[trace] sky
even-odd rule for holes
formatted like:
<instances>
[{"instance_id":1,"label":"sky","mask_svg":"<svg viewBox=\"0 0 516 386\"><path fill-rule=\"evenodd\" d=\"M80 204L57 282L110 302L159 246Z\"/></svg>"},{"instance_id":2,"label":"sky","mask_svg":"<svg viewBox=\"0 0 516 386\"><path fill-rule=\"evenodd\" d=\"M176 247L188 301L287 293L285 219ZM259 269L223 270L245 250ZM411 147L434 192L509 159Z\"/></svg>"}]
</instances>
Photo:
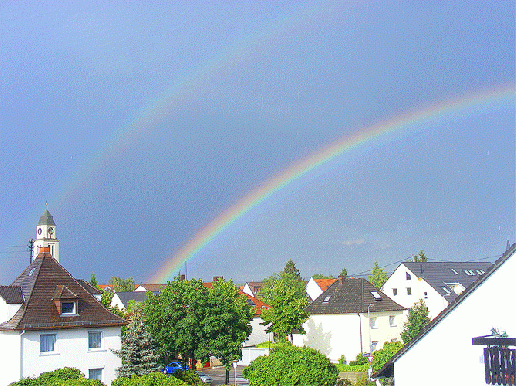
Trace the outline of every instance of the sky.
<instances>
[{"instance_id":1,"label":"sky","mask_svg":"<svg viewBox=\"0 0 516 386\"><path fill-rule=\"evenodd\" d=\"M93 272L101 284L112 276L133 277L136 283L170 279L179 272L208 281L219 275L238 283L260 280L282 269L291 258L305 279L316 273L335 276L345 267L349 275L366 275L376 261L389 272L422 249L431 261L494 261L516 237L515 169L515 1L314 1L198 1L178 2L106 1L0 1L0 180L3 188L0 197L0 284L10 284L28 263L27 241L36 237L36 224L47 207L54 218L60 243L60 262L74 277L88 279ZM379 126L378 134L317 163L321 152ZM303 172L294 177L286 171L304 164ZM427 119L415 120L424 111L434 112Z\"/></svg>"}]
</instances>

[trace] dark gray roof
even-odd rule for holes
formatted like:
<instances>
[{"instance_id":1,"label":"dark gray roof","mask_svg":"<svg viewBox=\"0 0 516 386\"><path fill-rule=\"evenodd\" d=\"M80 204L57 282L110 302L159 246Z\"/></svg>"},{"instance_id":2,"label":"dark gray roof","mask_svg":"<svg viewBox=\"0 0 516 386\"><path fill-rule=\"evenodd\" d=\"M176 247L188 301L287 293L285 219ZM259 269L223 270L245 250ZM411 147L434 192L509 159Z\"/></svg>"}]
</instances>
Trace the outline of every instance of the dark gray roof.
<instances>
[{"instance_id":1,"label":"dark gray roof","mask_svg":"<svg viewBox=\"0 0 516 386\"><path fill-rule=\"evenodd\" d=\"M342 280L339 277L333 284L308 306L306 310L311 314L335 314L358 313L366 313L369 307L370 312L395 311L405 310L405 308L391 299L366 280L362 278L347 278ZM373 293L377 293L381 300L376 300Z\"/></svg>"},{"instance_id":2,"label":"dark gray roof","mask_svg":"<svg viewBox=\"0 0 516 386\"><path fill-rule=\"evenodd\" d=\"M7 304L22 304L23 302L23 296L22 291L20 286L0 286L0 296L4 299Z\"/></svg>"},{"instance_id":3,"label":"dark gray roof","mask_svg":"<svg viewBox=\"0 0 516 386\"><path fill-rule=\"evenodd\" d=\"M148 295L148 291L131 291L127 292L116 292L116 294L120 299L124 306L124 308L126 308L130 300L133 300L137 302L142 302L146 300ZM155 293L159 293L157 292L152 292Z\"/></svg>"},{"instance_id":4,"label":"dark gray roof","mask_svg":"<svg viewBox=\"0 0 516 386\"><path fill-rule=\"evenodd\" d=\"M101 295L102 293L102 291L95 287L94 287L88 282L82 279L77 279L77 282L87 291L91 294L94 295Z\"/></svg>"},{"instance_id":5,"label":"dark gray roof","mask_svg":"<svg viewBox=\"0 0 516 386\"><path fill-rule=\"evenodd\" d=\"M466 289L467 288L488 271L492 264L488 262L404 262L403 264L416 276L422 278L450 303L459 295L453 289L453 285L459 283Z\"/></svg>"},{"instance_id":6,"label":"dark gray roof","mask_svg":"<svg viewBox=\"0 0 516 386\"><path fill-rule=\"evenodd\" d=\"M416 344L425 336L450 313L495 272L512 256L516 254L516 243L507 249L503 255L493 264L492 263L484 275L477 276L477 280L471 285L434 319L426 326L407 344L396 353L382 368L372 375L373 378L390 377L394 376L394 362L396 361Z\"/></svg>"},{"instance_id":7,"label":"dark gray roof","mask_svg":"<svg viewBox=\"0 0 516 386\"><path fill-rule=\"evenodd\" d=\"M53 219L53 217L47 209L46 209L42 216L41 216L37 225L51 225L55 226L56 225Z\"/></svg>"}]
</instances>

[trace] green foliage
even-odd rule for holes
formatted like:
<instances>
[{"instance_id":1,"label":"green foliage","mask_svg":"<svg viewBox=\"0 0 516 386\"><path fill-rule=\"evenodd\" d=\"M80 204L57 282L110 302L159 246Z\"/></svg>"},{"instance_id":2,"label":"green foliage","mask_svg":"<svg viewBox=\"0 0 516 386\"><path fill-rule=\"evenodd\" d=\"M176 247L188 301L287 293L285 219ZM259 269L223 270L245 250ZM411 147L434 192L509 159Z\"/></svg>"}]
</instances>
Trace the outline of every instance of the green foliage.
<instances>
[{"instance_id":1,"label":"green foliage","mask_svg":"<svg viewBox=\"0 0 516 386\"><path fill-rule=\"evenodd\" d=\"M133 375L145 375L153 372L157 372L161 370L161 366L159 363L159 355L155 352L152 337L146 330L142 318L141 314L137 313L132 316L130 323L122 337L122 346L120 350L114 350L113 352L122 359L122 366L116 370L119 377L129 377Z\"/></svg>"},{"instance_id":2,"label":"green foliage","mask_svg":"<svg viewBox=\"0 0 516 386\"><path fill-rule=\"evenodd\" d=\"M386 342L383 347L383 348L374 352L374 357L373 361L371 365L372 371L375 372L381 369L388 361L391 357L403 347L403 343L398 341L391 342Z\"/></svg>"},{"instance_id":3,"label":"green foliage","mask_svg":"<svg viewBox=\"0 0 516 386\"><path fill-rule=\"evenodd\" d=\"M404 329L401 334L401 337L405 345L418 334L423 328L426 325L430 322L430 318L428 316L429 311L422 298L409 310L408 318L404 325Z\"/></svg>"},{"instance_id":4,"label":"green foliage","mask_svg":"<svg viewBox=\"0 0 516 386\"><path fill-rule=\"evenodd\" d=\"M362 372L366 371L370 368L369 364L355 365L337 364L337 369L341 372Z\"/></svg>"},{"instance_id":5,"label":"green foliage","mask_svg":"<svg viewBox=\"0 0 516 386\"><path fill-rule=\"evenodd\" d=\"M380 289L387 280L388 276L385 270L379 266L377 261L375 261L375 262L370 275L368 275L368 280L372 285L378 289Z\"/></svg>"},{"instance_id":6,"label":"green foliage","mask_svg":"<svg viewBox=\"0 0 516 386\"><path fill-rule=\"evenodd\" d=\"M315 280L316 279L334 279L334 277L330 275L331 276L327 276L322 274L314 274L313 276L312 274L312 278Z\"/></svg>"},{"instance_id":7,"label":"green foliage","mask_svg":"<svg viewBox=\"0 0 516 386\"><path fill-rule=\"evenodd\" d=\"M350 361L349 364L351 366L362 365L369 364L367 357L362 353L358 353L354 361Z\"/></svg>"},{"instance_id":8,"label":"green foliage","mask_svg":"<svg viewBox=\"0 0 516 386\"><path fill-rule=\"evenodd\" d=\"M194 370L190 370L186 371L178 370L172 375L176 378L182 381L186 384L190 386L203 386L204 384Z\"/></svg>"},{"instance_id":9,"label":"green foliage","mask_svg":"<svg viewBox=\"0 0 516 386\"><path fill-rule=\"evenodd\" d=\"M100 303L106 308L109 309L111 308L111 302L114 295L114 294L111 290L107 289L106 289L102 291Z\"/></svg>"},{"instance_id":10,"label":"green foliage","mask_svg":"<svg viewBox=\"0 0 516 386\"><path fill-rule=\"evenodd\" d=\"M42 373L38 378L24 378L17 382L9 384L12 386L101 386L105 385L101 381L86 379L85 377L77 368L65 368L59 369L49 372Z\"/></svg>"},{"instance_id":11,"label":"green foliage","mask_svg":"<svg viewBox=\"0 0 516 386\"><path fill-rule=\"evenodd\" d=\"M134 291L135 289L135 283L133 278L131 277L125 279L118 277L111 277L108 282L108 284L113 285L114 292L123 292Z\"/></svg>"},{"instance_id":12,"label":"green foliage","mask_svg":"<svg viewBox=\"0 0 516 386\"><path fill-rule=\"evenodd\" d=\"M289 344L284 345L276 348L267 356L261 356L256 359L247 367L243 371L244 377L248 379L250 386L295 385L334 385L338 376L338 369L324 355L314 349L306 347L296 347Z\"/></svg>"},{"instance_id":13,"label":"green foliage","mask_svg":"<svg viewBox=\"0 0 516 386\"><path fill-rule=\"evenodd\" d=\"M428 259L423 250L420 250L419 253L413 256L412 259L413 262L427 262L428 260Z\"/></svg>"},{"instance_id":14,"label":"green foliage","mask_svg":"<svg viewBox=\"0 0 516 386\"><path fill-rule=\"evenodd\" d=\"M158 372L154 372L146 375L140 376L133 375L131 378L127 378L123 377L115 380L111 383L111 386L184 386L188 384L181 380L173 376L166 375L162 373Z\"/></svg>"},{"instance_id":15,"label":"green foliage","mask_svg":"<svg viewBox=\"0 0 516 386\"><path fill-rule=\"evenodd\" d=\"M339 273L339 277L342 277L347 278L347 272L346 268L342 268L341 272Z\"/></svg>"},{"instance_id":16,"label":"green foliage","mask_svg":"<svg viewBox=\"0 0 516 386\"><path fill-rule=\"evenodd\" d=\"M94 273L92 273L90 277L90 285L98 289L99 287L97 282L96 277Z\"/></svg>"},{"instance_id":17,"label":"green foliage","mask_svg":"<svg viewBox=\"0 0 516 386\"><path fill-rule=\"evenodd\" d=\"M338 361L339 364L343 365L347 364L347 362L346 358L344 354L342 354Z\"/></svg>"},{"instance_id":18,"label":"green foliage","mask_svg":"<svg viewBox=\"0 0 516 386\"><path fill-rule=\"evenodd\" d=\"M302 280L300 273L300 272L296 267L294 262L293 262L290 258L288 262L287 262L285 267L283 271L281 272L288 274L289 274L294 276L300 280Z\"/></svg>"},{"instance_id":19,"label":"green foliage","mask_svg":"<svg viewBox=\"0 0 516 386\"><path fill-rule=\"evenodd\" d=\"M355 384L357 386L374 386L376 385L374 381L369 380L368 377L367 373L362 373L364 374L360 374L357 378L357 380Z\"/></svg>"},{"instance_id":20,"label":"green foliage","mask_svg":"<svg viewBox=\"0 0 516 386\"><path fill-rule=\"evenodd\" d=\"M352 382L348 379L338 379L335 385L336 386L353 386Z\"/></svg>"},{"instance_id":21,"label":"green foliage","mask_svg":"<svg viewBox=\"0 0 516 386\"><path fill-rule=\"evenodd\" d=\"M282 272L278 275L274 274L265 279L260 295L264 302L268 304L270 308L262 311L262 318L266 324L271 323L267 331L272 332L280 339L284 339L286 335L292 336L294 329L304 333L302 325L307 320L309 316L305 309L307 307L306 286L304 282L297 276L286 272Z\"/></svg>"}]
</instances>

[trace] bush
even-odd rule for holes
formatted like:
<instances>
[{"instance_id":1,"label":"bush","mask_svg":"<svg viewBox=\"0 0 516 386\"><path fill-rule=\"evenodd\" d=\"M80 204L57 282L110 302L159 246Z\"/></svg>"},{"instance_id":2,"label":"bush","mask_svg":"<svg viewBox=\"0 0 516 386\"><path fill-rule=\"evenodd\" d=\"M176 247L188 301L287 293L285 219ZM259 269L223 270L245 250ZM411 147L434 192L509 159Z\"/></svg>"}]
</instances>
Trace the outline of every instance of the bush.
<instances>
[{"instance_id":1,"label":"bush","mask_svg":"<svg viewBox=\"0 0 516 386\"><path fill-rule=\"evenodd\" d=\"M357 354L355 361L352 361L348 364L352 366L357 365L362 365L367 364L369 363L367 357L365 356L361 353Z\"/></svg>"},{"instance_id":2,"label":"bush","mask_svg":"<svg viewBox=\"0 0 516 386\"><path fill-rule=\"evenodd\" d=\"M101 381L97 380L86 379L85 377L78 369L65 367L67 368L58 369L51 372L42 373L38 378L24 378L17 382L9 384L11 386L101 386L105 385Z\"/></svg>"},{"instance_id":3,"label":"bush","mask_svg":"<svg viewBox=\"0 0 516 386\"><path fill-rule=\"evenodd\" d=\"M111 386L185 386L188 384L173 376L166 375L158 372L154 372L146 375L138 376L134 375L130 378L121 377L112 382Z\"/></svg>"},{"instance_id":4,"label":"bush","mask_svg":"<svg viewBox=\"0 0 516 386\"><path fill-rule=\"evenodd\" d=\"M381 369L394 354L403 347L403 343L396 341L391 342L386 342L381 350L374 351L374 359L372 363L372 371L375 372Z\"/></svg>"},{"instance_id":5,"label":"bush","mask_svg":"<svg viewBox=\"0 0 516 386\"><path fill-rule=\"evenodd\" d=\"M347 364L346 358L344 354L342 355L341 356L338 361L339 364L343 365Z\"/></svg>"},{"instance_id":6,"label":"bush","mask_svg":"<svg viewBox=\"0 0 516 386\"><path fill-rule=\"evenodd\" d=\"M194 370L190 370L186 371L179 370L174 373L173 372L173 376L181 380L187 384L191 386L203 386L204 384Z\"/></svg>"},{"instance_id":7,"label":"bush","mask_svg":"<svg viewBox=\"0 0 516 386\"><path fill-rule=\"evenodd\" d=\"M359 365L343 365L337 364L339 365L336 365L339 372L367 372L370 367L369 364Z\"/></svg>"},{"instance_id":8,"label":"bush","mask_svg":"<svg viewBox=\"0 0 516 386\"><path fill-rule=\"evenodd\" d=\"M249 381L249 386L297 385L334 385L338 376L338 369L324 355L314 349L306 347L299 348L289 344L276 346L269 356L261 356L254 360L249 366L244 369L243 374Z\"/></svg>"}]
</instances>

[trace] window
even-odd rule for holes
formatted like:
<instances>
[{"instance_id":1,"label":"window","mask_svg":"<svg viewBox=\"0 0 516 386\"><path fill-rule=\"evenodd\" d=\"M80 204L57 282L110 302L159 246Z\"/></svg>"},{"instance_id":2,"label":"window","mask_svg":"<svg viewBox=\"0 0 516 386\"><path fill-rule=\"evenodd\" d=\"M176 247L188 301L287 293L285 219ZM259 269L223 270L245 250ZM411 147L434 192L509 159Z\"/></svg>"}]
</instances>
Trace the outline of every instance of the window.
<instances>
[{"instance_id":1,"label":"window","mask_svg":"<svg viewBox=\"0 0 516 386\"><path fill-rule=\"evenodd\" d=\"M407 271L406 274L406 280L411 280L411 276Z\"/></svg>"},{"instance_id":2,"label":"window","mask_svg":"<svg viewBox=\"0 0 516 386\"><path fill-rule=\"evenodd\" d=\"M378 344L378 341L372 341L371 344L371 352L375 351Z\"/></svg>"},{"instance_id":3,"label":"window","mask_svg":"<svg viewBox=\"0 0 516 386\"><path fill-rule=\"evenodd\" d=\"M62 302L61 305L61 315L76 315L76 302Z\"/></svg>"},{"instance_id":4,"label":"window","mask_svg":"<svg viewBox=\"0 0 516 386\"><path fill-rule=\"evenodd\" d=\"M393 292L393 296L396 296L397 294L397 288L393 288L392 290Z\"/></svg>"},{"instance_id":5,"label":"window","mask_svg":"<svg viewBox=\"0 0 516 386\"><path fill-rule=\"evenodd\" d=\"M458 275L458 273L455 269L451 268L450 268L452 272L456 275Z\"/></svg>"},{"instance_id":6,"label":"window","mask_svg":"<svg viewBox=\"0 0 516 386\"><path fill-rule=\"evenodd\" d=\"M378 301L382 300L382 299L380 295L377 291L371 291L371 293L376 301Z\"/></svg>"},{"instance_id":7,"label":"window","mask_svg":"<svg viewBox=\"0 0 516 386\"><path fill-rule=\"evenodd\" d=\"M427 299L428 299L428 294L425 290L424 294L424 298Z\"/></svg>"},{"instance_id":8,"label":"window","mask_svg":"<svg viewBox=\"0 0 516 386\"><path fill-rule=\"evenodd\" d=\"M326 296L323 301L323 303L328 303L331 297L331 294L330 296Z\"/></svg>"},{"instance_id":9,"label":"window","mask_svg":"<svg viewBox=\"0 0 516 386\"><path fill-rule=\"evenodd\" d=\"M40 352L43 353L50 352L54 352L55 348L56 336L56 334L43 334L41 335L40 336Z\"/></svg>"},{"instance_id":10,"label":"window","mask_svg":"<svg viewBox=\"0 0 516 386\"><path fill-rule=\"evenodd\" d=\"M98 380L102 381L102 368L98 368L94 369L89 369L88 373L88 378L91 379Z\"/></svg>"},{"instance_id":11,"label":"window","mask_svg":"<svg viewBox=\"0 0 516 386\"><path fill-rule=\"evenodd\" d=\"M407 291L407 295L411 295L411 287L407 287L406 289Z\"/></svg>"},{"instance_id":12,"label":"window","mask_svg":"<svg viewBox=\"0 0 516 386\"><path fill-rule=\"evenodd\" d=\"M101 347L102 332L100 331L89 331L88 334L88 348L91 349L100 349Z\"/></svg>"},{"instance_id":13,"label":"window","mask_svg":"<svg viewBox=\"0 0 516 386\"><path fill-rule=\"evenodd\" d=\"M396 327L396 323L395 316L389 316L389 323L390 327Z\"/></svg>"},{"instance_id":14,"label":"window","mask_svg":"<svg viewBox=\"0 0 516 386\"><path fill-rule=\"evenodd\" d=\"M370 318L370 328L372 329L376 329L377 327L377 319L375 316L374 318Z\"/></svg>"}]
</instances>

